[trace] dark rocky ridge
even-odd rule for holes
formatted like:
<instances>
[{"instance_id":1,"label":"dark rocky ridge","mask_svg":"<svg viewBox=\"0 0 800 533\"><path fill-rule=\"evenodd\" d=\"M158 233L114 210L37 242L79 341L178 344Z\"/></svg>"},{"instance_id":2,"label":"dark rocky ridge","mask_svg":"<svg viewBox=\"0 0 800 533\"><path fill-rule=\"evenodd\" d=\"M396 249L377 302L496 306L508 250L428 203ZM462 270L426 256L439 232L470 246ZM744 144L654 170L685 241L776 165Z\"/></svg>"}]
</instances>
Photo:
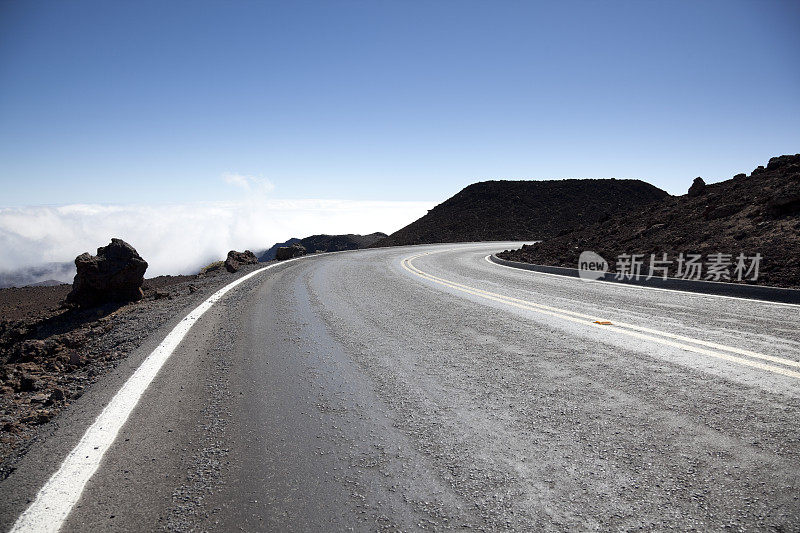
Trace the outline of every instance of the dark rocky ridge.
<instances>
[{"instance_id":1,"label":"dark rocky ridge","mask_svg":"<svg viewBox=\"0 0 800 533\"><path fill-rule=\"evenodd\" d=\"M591 179L569 179L542 181L489 181L472 184L430 211L423 217L372 245L387 246L451 242L510 240L536 240L550 237L604 219L617 212L653 203L668 197L668 193L641 180Z\"/></svg>"},{"instance_id":2,"label":"dark rocky ridge","mask_svg":"<svg viewBox=\"0 0 800 533\"><path fill-rule=\"evenodd\" d=\"M290 246L284 247L279 247L276 252L275 259L281 261L287 260L305 255L307 252L306 248L297 242Z\"/></svg>"},{"instance_id":3,"label":"dark rocky ridge","mask_svg":"<svg viewBox=\"0 0 800 533\"><path fill-rule=\"evenodd\" d=\"M596 223L518 250L498 254L505 259L548 265L576 268L580 252L590 250L600 254L616 269L615 260L619 254L644 254L649 262L649 255L667 253L669 259L683 253L712 254L716 253L753 255L759 253L763 256L757 284L800 288L800 154L771 158L766 168L760 166L749 176L738 174L731 179L708 185L696 179L686 195L668 198L660 203L618 214L601 223ZM669 272L673 277L677 274L675 266Z\"/></svg>"},{"instance_id":4,"label":"dark rocky ridge","mask_svg":"<svg viewBox=\"0 0 800 533\"><path fill-rule=\"evenodd\" d=\"M386 237L386 234L379 232L366 235L353 234L339 235L325 235L327 234L314 235L301 239L293 238L283 243L277 243L259 256L259 261L263 262L275 259L276 255L277 249L283 247L288 247L296 243L301 245L306 249L307 253L339 251L365 248Z\"/></svg>"},{"instance_id":5,"label":"dark rocky ridge","mask_svg":"<svg viewBox=\"0 0 800 533\"><path fill-rule=\"evenodd\" d=\"M275 259L278 248L284 247L288 247L296 243L300 242L300 238L291 238L284 242L275 244L267 250L262 253L258 254L258 258L260 262L265 262L270 261Z\"/></svg>"}]
</instances>

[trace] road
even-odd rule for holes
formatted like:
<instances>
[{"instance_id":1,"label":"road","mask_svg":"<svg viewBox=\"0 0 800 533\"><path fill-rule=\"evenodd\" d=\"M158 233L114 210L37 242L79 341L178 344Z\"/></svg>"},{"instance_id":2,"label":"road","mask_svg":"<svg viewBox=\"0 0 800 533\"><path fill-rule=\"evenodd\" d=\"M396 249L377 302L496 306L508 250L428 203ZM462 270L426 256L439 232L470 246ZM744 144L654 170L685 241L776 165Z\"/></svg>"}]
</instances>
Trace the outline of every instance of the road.
<instances>
[{"instance_id":1,"label":"road","mask_svg":"<svg viewBox=\"0 0 800 533\"><path fill-rule=\"evenodd\" d=\"M487 262L486 255L512 246L511 242L391 248L321 255L282 264L242 282L202 316L164 364L125 422L62 525L64 531L242 530L255 531L510 529L524 530L695 529L800 529L800 307L600 283L517 270ZM89 392L46 441L37 444L3 485L0 524L8 530L132 370L165 336L160 330L120 374Z\"/></svg>"}]
</instances>

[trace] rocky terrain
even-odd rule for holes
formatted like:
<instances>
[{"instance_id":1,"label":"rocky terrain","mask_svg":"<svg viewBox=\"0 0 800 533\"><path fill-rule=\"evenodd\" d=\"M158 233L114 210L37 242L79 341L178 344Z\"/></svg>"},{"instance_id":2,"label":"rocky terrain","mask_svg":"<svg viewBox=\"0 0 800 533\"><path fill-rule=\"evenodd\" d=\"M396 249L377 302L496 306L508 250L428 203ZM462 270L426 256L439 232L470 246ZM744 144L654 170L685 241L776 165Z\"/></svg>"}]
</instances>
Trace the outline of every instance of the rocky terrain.
<instances>
[{"instance_id":1,"label":"rocky terrain","mask_svg":"<svg viewBox=\"0 0 800 533\"><path fill-rule=\"evenodd\" d=\"M283 243L277 243L259 256L259 261L267 261L275 259L278 248L289 247L295 244L300 244L305 248L307 253L339 251L365 248L386 237L386 234L379 232L366 235L353 234L339 235L327 235L323 234L306 237L302 239L292 238Z\"/></svg>"},{"instance_id":2,"label":"rocky terrain","mask_svg":"<svg viewBox=\"0 0 800 533\"><path fill-rule=\"evenodd\" d=\"M221 268L195 276L161 276L144 280L141 299L133 302L113 302L87 307L67 304L65 300L73 289L71 285L48 286L0 289L0 478L5 478L13 468L14 458L24 453L32 439L38 438L46 423L83 394L84 390L114 367L145 340L159 326L178 314L187 313L216 290L236 278L260 266L252 264L237 264L237 274L232 274Z\"/></svg>"},{"instance_id":3,"label":"rocky terrain","mask_svg":"<svg viewBox=\"0 0 800 533\"><path fill-rule=\"evenodd\" d=\"M373 246L388 246L433 243L505 240L535 240L547 238L601 220L621 211L646 205L669 196L666 192L640 180L569 179L544 181L489 181L472 184L430 211L423 217L374 244Z\"/></svg>"},{"instance_id":4,"label":"rocky terrain","mask_svg":"<svg viewBox=\"0 0 800 533\"><path fill-rule=\"evenodd\" d=\"M611 264L611 270L616 270L616 258L621 254L644 254L649 260L650 254L674 258L681 254L699 254L705 259L710 254L732 254L734 263L739 253L751 257L758 253L762 256L758 280L743 279L744 282L786 287L800 288L800 154L772 157L766 167L760 166L749 175L739 174L728 180L706 185L701 178L696 178L685 196L669 197L658 203L622 212L607 219L513 251L506 251L498 255L506 259L548 265L577 267L579 254L586 249L597 252ZM669 275L678 277L677 262L669 266Z\"/></svg>"}]
</instances>

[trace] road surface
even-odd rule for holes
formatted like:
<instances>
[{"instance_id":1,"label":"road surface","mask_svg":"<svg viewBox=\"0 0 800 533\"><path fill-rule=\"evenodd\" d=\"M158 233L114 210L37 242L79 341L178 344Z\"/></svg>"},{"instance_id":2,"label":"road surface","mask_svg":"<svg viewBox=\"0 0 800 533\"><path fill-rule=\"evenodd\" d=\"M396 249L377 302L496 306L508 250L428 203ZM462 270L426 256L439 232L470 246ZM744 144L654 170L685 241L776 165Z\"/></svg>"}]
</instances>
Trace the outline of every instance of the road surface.
<instances>
[{"instance_id":1,"label":"road surface","mask_svg":"<svg viewBox=\"0 0 800 533\"><path fill-rule=\"evenodd\" d=\"M63 522L49 522L65 531L241 530L248 531L535 529L553 530L666 529L799 529L800 519L800 307L600 283L512 269L487 262L486 256L513 243L488 243L391 248L321 255L281 264L236 286L197 321L145 390ZM55 426L51 437L37 444L1 486L0 525L8 530L127 378L175 324L166 324L117 374L92 389Z\"/></svg>"}]
</instances>

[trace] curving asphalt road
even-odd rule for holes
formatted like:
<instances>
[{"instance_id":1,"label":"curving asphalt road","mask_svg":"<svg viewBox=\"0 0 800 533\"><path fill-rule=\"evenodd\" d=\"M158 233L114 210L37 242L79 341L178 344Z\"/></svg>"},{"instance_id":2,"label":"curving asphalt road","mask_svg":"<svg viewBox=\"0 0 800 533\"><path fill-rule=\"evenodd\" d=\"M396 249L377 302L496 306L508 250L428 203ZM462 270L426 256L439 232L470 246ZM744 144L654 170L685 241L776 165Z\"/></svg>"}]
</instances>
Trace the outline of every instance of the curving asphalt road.
<instances>
[{"instance_id":1,"label":"curving asphalt road","mask_svg":"<svg viewBox=\"0 0 800 533\"><path fill-rule=\"evenodd\" d=\"M64 522L64 531L240 530L317 531L324 530L507 529L529 530L690 529L800 530L800 307L599 283L517 270L487 262L485 256L514 243L483 243L392 248L320 255L280 265L240 283L199 319L150 384ZM89 393L1 485L0 526L8 530L127 377L175 324L166 324L117 376Z\"/></svg>"}]
</instances>

